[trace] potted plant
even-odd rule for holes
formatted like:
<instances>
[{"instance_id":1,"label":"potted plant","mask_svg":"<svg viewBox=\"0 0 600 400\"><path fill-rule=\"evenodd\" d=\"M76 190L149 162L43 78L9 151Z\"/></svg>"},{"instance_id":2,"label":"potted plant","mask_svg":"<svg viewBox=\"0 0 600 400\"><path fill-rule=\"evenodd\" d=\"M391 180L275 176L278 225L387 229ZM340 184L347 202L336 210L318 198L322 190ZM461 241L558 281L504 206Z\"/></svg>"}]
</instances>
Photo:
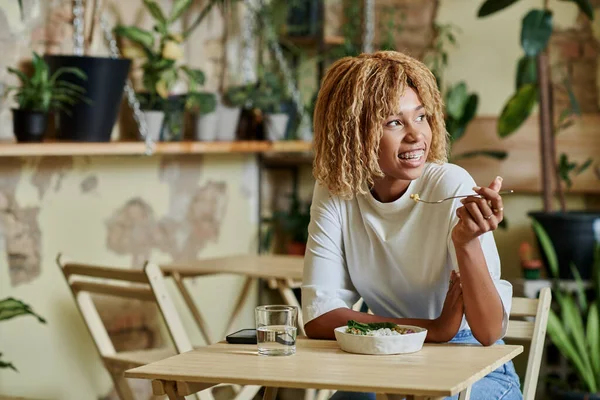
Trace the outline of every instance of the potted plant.
<instances>
[{"instance_id":1,"label":"potted plant","mask_svg":"<svg viewBox=\"0 0 600 400\"><path fill-rule=\"evenodd\" d=\"M48 64L34 51L32 61L32 73L29 77L22 71L9 67L8 71L18 77L21 83L19 87L12 86L7 88L7 96L10 92L15 91L15 98L18 104L18 108L12 110L13 114L13 128L15 136L18 142L38 142L42 141L47 128L48 112L56 110L61 110L68 115L72 106L76 105L83 100L88 100L84 97L85 89L60 78L69 75L73 75L85 81L86 77L83 71L77 68L60 68L51 75Z\"/></svg>"},{"instance_id":2,"label":"potted plant","mask_svg":"<svg viewBox=\"0 0 600 400\"><path fill-rule=\"evenodd\" d=\"M558 258L550 237L542 225L534 219L532 223L543 253L548 261L548 266L553 284L553 297L556 301L556 309L550 311L547 330L552 342L566 359L576 375L576 379L563 380L551 388L553 399L560 400L600 400L600 242L595 242L594 272L591 290L587 290L575 266L572 266L572 273L575 278L576 288L573 296L573 290L569 291L559 284L560 280Z\"/></svg>"},{"instance_id":3,"label":"potted plant","mask_svg":"<svg viewBox=\"0 0 600 400\"><path fill-rule=\"evenodd\" d=\"M263 239L262 249L266 250L271 246L271 242L275 231L279 230L284 234L286 243L286 253L290 255L304 255L308 238L308 226L310 222L310 203L303 203L298 196L296 187L289 196L290 202L288 209L285 211L274 211L272 218L263 220L270 225Z\"/></svg>"},{"instance_id":4,"label":"potted plant","mask_svg":"<svg viewBox=\"0 0 600 400\"><path fill-rule=\"evenodd\" d=\"M553 15L548 5L548 1L543 1L543 8L530 10L522 20L521 45L525 53L518 61L516 71L516 91L506 103L499 118L498 125L498 133L502 138L513 134L530 115L535 105L539 102L540 138L540 153L542 161L542 183L544 207L543 211L529 213L543 225L552 241L558 258L559 276L564 279L572 278L570 265L575 264L584 280L591 277L594 246L594 237L593 224L600 216L600 212L571 211L567 212L564 197L564 186L568 187L572 174L580 173L588 167L591 161L586 161L580 164L571 162L566 154L557 158L555 138L557 131L568 126L570 120L580 113L578 104L567 80L564 84L571 100L571 107L558 113L553 108L551 97L552 85L547 47L553 28ZM486 17L519 1L486 0L479 9L478 17ZM595 14L589 0L576 0L575 2L582 13L592 20ZM556 185L556 190L561 206L560 212L553 212L553 180Z\"/></svg>"},{"instance_id":5,"label":"potted plant","mask_svg":"<svg viewBox=\"0 0 600 400\"><path fill-rule=\"evenodd\" d=\"M213 0L204 8L192 26L182 33L172 31L171 26L176 21L189 9L192 4L190 0L178 0L174 3L170 14L168 18L155 0L144 0L144 5L153 18L155 24L152 30L145 30L135 26L127 26L119 25L113 30L117 36L128 40L132 44L125 47L123 52L127 57L143 60L142 68L143 74L142 82L145 92L138 95L150 124L149 133L155 140L160 138L166 140L180 139L182 135L182 113L186 104L198 107L200 98L207 99L207 93L200 95L195 91L196 87L204 84L205 78L204 74L201 70L189 68L181 62L184 56L182 44L192 31L208 13L210 9L217 1ZM188 79L188 95L180 96L172 95L173 88L183 76Z\"/></svg>"},{"instance_id":6,"label":"potted plant","mask_svg":"<svg viewBox=\"0 0 600 400\"><path fill-rule=\"evenodd\" d=\"M39 322L45 324L46 322L43 318L35 313L30 306L20 301L10 297L0 301L0 321L7 320L17 317L21 316L30 315L36 317ZM0 369L5 368L9 368L17 371L16 367L11 363L7 361L2 360L2 353L0 353Z\"/></svg>"},{"instance_id":7,"label":"potted plant","mask_svg":"<svg viewBox=\"0 0 600 400\"><path fill-rule=\"evenodd\" d=\"M92 9L90 13L85 12L86 3L75 4L73 8L82 8L75 13L74 26L81 27L81 32L85 31L85 25L84 15L91 15L91 26L87 35L81 34L80 41L76 40L75 55L52 55L46 54L44 57L49 66L52 74L63 68L78 68L84 72L88 80L84 80L79 76L71 74L64 79L72 84L82 86L91 102L80 102L74 105L70 113L60 111L58 121L58 139L73 141L100 142L110 141L113 128L123 96L123 91L130 66L130 60L117 58L89 56L92 45L99 16L97 11L103 8L98 2L86 2Z\"/></svg>"},{"instance_id":8,"label":"potted plant","mask_svg":"<svg viewBox=\"0 0 600 400\"><path fill-rule=\"evenodd\" d=\"M215 93L203 92L194 92L189 94L188 93L186 108L194 112L196 115L195 136L196 140L203 141L213 141L217 139L218 131L220 127L219 120L219 115L217 112L217 102Z\"/></svg>"}]
</instances>

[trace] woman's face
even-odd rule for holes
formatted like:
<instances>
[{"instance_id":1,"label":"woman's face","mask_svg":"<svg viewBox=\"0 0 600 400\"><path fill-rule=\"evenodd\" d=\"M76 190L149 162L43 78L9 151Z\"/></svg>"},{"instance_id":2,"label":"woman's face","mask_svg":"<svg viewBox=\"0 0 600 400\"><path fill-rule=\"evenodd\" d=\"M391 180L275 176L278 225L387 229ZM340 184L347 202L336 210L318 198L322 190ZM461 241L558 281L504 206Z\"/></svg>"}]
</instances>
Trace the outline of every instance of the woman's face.
<instances>
[{"instance_id":1,"label":"woman's face","mask_svg":"<svg viewBox=\"0 0 600 400\"><path fill-rule=\"evenodd\" d=\"M400 99L398 107L398 114L389 116L383 123L383 135L380 142L379 155L379 165L386 179L399 180L414 180L421 175L429 152L432 139L432 132L422 104L416 91L409 87Z\"/></svg>"}]
</instances>

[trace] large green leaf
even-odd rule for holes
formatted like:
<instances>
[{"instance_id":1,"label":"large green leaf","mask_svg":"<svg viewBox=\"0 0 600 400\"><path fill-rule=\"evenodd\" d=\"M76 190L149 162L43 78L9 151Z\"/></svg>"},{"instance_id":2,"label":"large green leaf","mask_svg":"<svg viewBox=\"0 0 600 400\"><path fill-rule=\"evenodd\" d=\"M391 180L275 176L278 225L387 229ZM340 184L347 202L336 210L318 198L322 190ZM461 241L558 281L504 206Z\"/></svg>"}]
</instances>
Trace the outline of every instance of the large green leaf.
<instances>
[{"instance_id":1,"label":"large green leaf","mask_svg":"<svg viewBox=\"0 0 600 400\"><path fill-rule=\"evenodd\" d=\"M473 151L459 154L452 157L453 161L461 159L466 159L481 156L493 158L499 160L504 160L507 156L507 152L503 151L485 150L480 150L478 151Z\"/></svg>"},{"instance_id":2,"label":"large green leaf","mask_svg":"<svg viewBox=\"0 0 600 400\"><path fill-rule=\"evenodd\" d=\"M569 338L562 325L560 320L554 312L550 309L548 320L547 331L552 341L558 348L564 356L572 362L583 381L591 392L595 392L595 380L592 371L586 369L580 355L576 350L575 347Z\"/></svg>"},{"instance_id":3,"label":"large green leaf","mask_svg":"<svg viewBox=\"0 0 600 400\"><path fill-rule=\"evenodd\" d=\"M167 21L165 16L160 7L156 2L155 0L144 0L144 4L150 13L154 18L158 24L163 26L166 25Z\"/></svg>"},{"instance_id":4,"label":"large green leaf","mask_svg":"<svg viewBox=\"0 0 600 400\"><path fill-rule=\"evenodd\" d=\"M477 94L473 93L469 95L469 96L464 107L462 118L460 118L460 122L466 126L475 116L477 112L478 106L478 102L479 98Z\"/></svg>"},{"instance_id":5,"label":"large green leaf","mask_svg":"<svg viewBox=\"0 0 600 400\"><path fill-rule=\"evenodd\" d=\"M536 57L539 53L545 49L552 33L552 12L545 10L532 10L527 13L522 22L521 41L521 45L527 55L531 57Z\"/></svg>"},{"instance_id":6,"label":"large green leaf","mask_svg":"<svg viewBox=\"0 0 600 400\"><path fill-rule=\"evenodd\" d=\"M484 17L490 15L507 7L517 2L519 0L486 0L479 9L478 13L478 17Z\"/></svg>"},{"instance_id":7,"label":"large green leaf","mask_svg":"<svg viewBox=\"0 0 600 400\"><path fill-rule=\"evenodd\" d=\"M150 32L134 26L125 26L119 25L114 29L114 33L118 36L126 38L142 46L147 49L152 49L154 45L154 35Z\"/></svg>"},{"instance_id":8,"label":"large green leaf","mask_svg":"<svg viewBox=\"0 0 600 400\"><path fill-rule=\"evenodd\" d=\"M537 101L537 87L533 84L527 84L520 87L516 93L510 98L504 107L498 122L498 133L500 137L504 138L515 132L530 115Z\"/></svg>"},{"instance_id":9,"label":"large green leaf","mask_svg":"<svg viewBox=\"0 0 600 400\"><path fill-rule=\"evenodd\" d=\"M181 68L191 81L195 84L199 85L203 85L205 82L205 75L203 71L199 69L192 69L185 66Z\"/></svg>"},{"instance_id":10,"label":"large green leaf","mask_svg":"<svg viewBox=\"0 0 600 400\"><path fill-rule=\"evenodd\" d=\"M11 73L17 76L20 80L23 86L29 84L30 80L28 76L24 73L21 71L11 67L8 67L7 70Z\"/></svg>"},{"instance_id":11,"label":"large green leaf","mask_svg":"<svg viewBox=\"0 0 600 400\"><path fill-rule=\"evenodd\" d=\"M567 332L572 339L581 356L581 358L587 368L591 368L591 364L589 358L586 346L585 331L584 329L582 315L571 295L565 295L562 310L562 320Z\"/></svg>"},{"instance_id":12,"label":"large green leaf","mask_svg":"<svg viewBox=\"0 0 600 400\"><path fill-rule=\"evenodd\" d=\"M176 0L173 6L168 22L172 23L181 17L185 11L187 11L193 2L193 0Z\"/></svg>"},{"instance_id":13,"label":"large green leaf","mask_svg":"<svg viewBox=\"0 0 600 400\"><path fill-rule=\"evenodd\" d=\"M569 1L573 2L577 4L581 12L583 12L589 19L593 20L594 18L594 10L589 0L561 0L564 1Z\"/></svg>"},{"instance_id":14,"label":"large green leaf","mask_svg":"<svg viewBox=\"0 0 600 400\"><path fill-rule=\"evenodd\" d=\"M595 376L600 380L600 309L598 309L597 304L593 302L589 309L587 321L586 335L589 347L589 351Z\"/></svg>"},{"instance_id":15,"label":"large green leaf","mask_svg":"<svg viewBox=\"0 0 600 400\"><path fill-rule=\"evenodd\" d=\"M532 84L537 82L537 69L536 60L534 57L530 57L526 55L519 59L517 66L516 85L516 90L517 90L524 85L528 84Z\"/></svg>"},{"instance_id":16,"label":"large green leaf","mask_svg":"<svg viewBox=\"0 0 600 400\"><path fill-rule=\"evenodd\" d=\"M30 306L20 301L10 297L0 301L0 321L10 319L18 316L27 315L31 315L37 318L40 323L47 323L44 319L33 311Z\"/></svg>"},{"instance_id":17,"label":"large green leaf","mask_svg":"<svg viewBox=\"0 0 600 400\"><path fill-rule=\"evenodd\" d=\"M536 220L532 218L532 226L535 233L539 241L543 251L549 264L548 266L551 272L552 278L558 279L559 275L558 268L558 261L556 253L551 240L542 225Z\"/></svg>"},{"instance_id":18,"label":"large green leaf","mask_svg":"<svg viewBox=\"0 0 600 400\"><path fill-rule=\"evenodd\" d=\"M467 91L467 87L465 82L461 82L453 87L449 89L446 98L446 110L449 115L454 119L459 120L462 118L464 111L464 107L467 101L468 97Z\"/></svg>"}]
</instances>

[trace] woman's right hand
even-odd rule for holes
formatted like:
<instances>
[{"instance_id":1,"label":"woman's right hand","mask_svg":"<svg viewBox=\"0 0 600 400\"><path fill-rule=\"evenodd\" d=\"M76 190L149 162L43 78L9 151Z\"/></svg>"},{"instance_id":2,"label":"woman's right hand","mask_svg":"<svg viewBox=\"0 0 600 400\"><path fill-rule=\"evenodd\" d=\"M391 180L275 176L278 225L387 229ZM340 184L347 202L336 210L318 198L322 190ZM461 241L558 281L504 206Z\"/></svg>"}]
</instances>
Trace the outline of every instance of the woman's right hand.
<instances>
[{"instance_id":1,"label":"woman's right hand","mask_svg":"<svg viewBox=\"0 0 600 400\"><path fill-rule=\"evenodd\" d=\"M464 313L464 308L463 295L460 280L460 275L453 270L450 276L450 284L445 301L444 300L443 308L439 317L432 322L432 341L439 342L448 342L456 335L460 328Z\"/></svg>"}]
</instances>

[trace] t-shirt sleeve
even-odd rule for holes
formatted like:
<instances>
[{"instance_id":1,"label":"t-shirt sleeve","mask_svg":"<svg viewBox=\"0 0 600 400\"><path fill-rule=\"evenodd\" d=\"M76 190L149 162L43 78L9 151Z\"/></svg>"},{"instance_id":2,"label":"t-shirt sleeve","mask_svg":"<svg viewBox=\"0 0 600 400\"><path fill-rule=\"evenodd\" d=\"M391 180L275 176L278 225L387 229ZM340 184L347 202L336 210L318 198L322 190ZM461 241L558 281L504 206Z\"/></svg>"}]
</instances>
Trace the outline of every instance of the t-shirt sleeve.
<instances>
[{"instance_id":1,"label":"t-shirt sleeve","mask_svg":"<svg viewBox=\"0 0 600 400\"><path fill-rule=\"evenodd\" d=\"M311 218L309 226L302 287L302 310L305 324L314 319L328 312L338 308L350 308L358 301L359 297L350 279L347 269L344 253L341 217L338 200L329 194L328 190L317 183L314 190L311 208Z\"/></svg>"},{"instance_id":2,"label":"t-shirt sleeve","mask_svg":"<svg viewBox=\"0 0 600 400\"><path fill-rule=\"evenodd\" d=\"M502 303L504 312L502 327L502 337L505 336L508 326L509 314L511 309L513 292L512 285L507 281L501 279L501 264L493 233L494 232L487 232L479 237L481 245L485 258L488 270ZM450 212L452 213L449 233L448 238L448 246L454 270L458 270L458 264L455 249L451 237L452 228L460 221L456 215L456 211L459 207L463 206L459 198L453 201ZM471 190L476 184L471 176L462 168L458 176L457 189L453 195L475 193Z\"/></svg>"}]
</instances>

